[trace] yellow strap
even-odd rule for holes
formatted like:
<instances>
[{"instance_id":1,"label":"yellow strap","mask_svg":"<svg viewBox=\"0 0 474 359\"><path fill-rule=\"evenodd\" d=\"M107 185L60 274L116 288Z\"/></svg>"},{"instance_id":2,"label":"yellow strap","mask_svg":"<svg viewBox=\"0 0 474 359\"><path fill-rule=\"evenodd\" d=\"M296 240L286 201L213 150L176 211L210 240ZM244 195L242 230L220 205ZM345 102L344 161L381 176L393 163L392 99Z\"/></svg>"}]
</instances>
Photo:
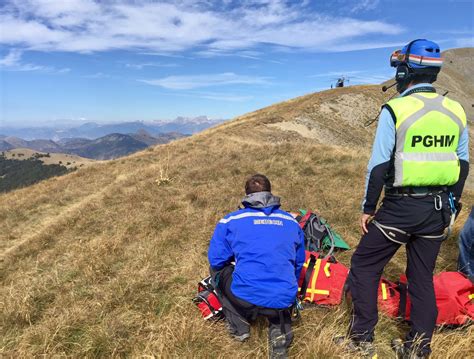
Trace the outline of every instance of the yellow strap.
<instances>
[{"instance_id":1,"label":"yellow strap","mask_svg":"<svg viewBox=\"0 0 474 359\"><path fill-rule=\"evenodd\" d=\"M329 270L330 264L331 263L327 262L324 268L324 271L326 275L326 277L330 277L331 274Z\"/></svg>"},{"instance_id":2,"label":"yellow strap","mask_svg":"<svg viewBox=\"0 0 474 359\"><path fill-rule=\"evenodd\" d=\"M313 289L307 289L307 293L316 294L325 295L329 295L330 293L330 291L329 290Z\"/></svg>"},{"instance_id":3,"label":"yellow strap","mask_svg":"<svg viewBox=\"0 0 474 359\"><path fill-rule=\"evenodd\" d=\"M470 300L473 300L474 298L474 293L473 293L468 296Z\"/></svg>"},{"instance_id":4,"label":"yellow strap","mask_svg":"<svg viewBox=\"0 0 474 359\"><path fill-rule=\"evenodd\" d=\"M309 292L311 293L310 300L312 303L314 300L314 294L317 294L313 292L316 288L316 283L320 268L321 264L321 260L319 259L317 259L315 265L315 267L313 273L310 289L313 289Z\"/></svg>"},{"instance_id":5,"label":"yellow strap","mask_svg":"<svg viewBox=\"0 0 474 359\"><path fill-rule=\"evenodd\" d=\"M383 300L387 300L387 295L386 284L384 283L381 284L382 294L382 298Z\"/></svg>"}]
</instances>

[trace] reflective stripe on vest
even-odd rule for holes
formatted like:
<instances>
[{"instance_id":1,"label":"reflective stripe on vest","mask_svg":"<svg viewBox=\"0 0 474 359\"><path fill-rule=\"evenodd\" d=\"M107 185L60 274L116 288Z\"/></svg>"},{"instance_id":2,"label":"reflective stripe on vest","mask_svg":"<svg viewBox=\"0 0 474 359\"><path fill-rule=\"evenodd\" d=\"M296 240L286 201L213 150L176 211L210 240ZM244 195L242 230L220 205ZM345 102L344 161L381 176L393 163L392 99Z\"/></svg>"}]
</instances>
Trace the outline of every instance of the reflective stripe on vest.
<instances>
[{"instance_id":1,"label":"reflective stripe on vest","mask_svg":"<svg viewBox=\"0 0 474 359\"><path fill-rule=\"evenodd\" d=\"M396 118L396 146L394 155L395 177L393 187L419 186L434 186L453 185L458 181L460 169L456 151L460 137L466 125L466 116L460 104L435 93L417 93L392 100L386 104L391 108Z\"/></svg>"}]
</instances>

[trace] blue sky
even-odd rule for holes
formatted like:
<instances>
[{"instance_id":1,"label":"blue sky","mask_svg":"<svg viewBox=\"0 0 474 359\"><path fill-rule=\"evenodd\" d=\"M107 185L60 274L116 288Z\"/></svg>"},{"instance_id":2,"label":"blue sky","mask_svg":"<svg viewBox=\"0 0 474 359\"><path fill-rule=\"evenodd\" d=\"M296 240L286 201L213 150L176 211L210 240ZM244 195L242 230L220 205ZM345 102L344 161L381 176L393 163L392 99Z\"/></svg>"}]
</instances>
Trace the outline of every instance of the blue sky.
<instances>
[{"instance_id":1,"label":"blue sky","mask_svg":"<svg viewBox=\"0 0 474 359\"><path fill-rule=\"evenodd\" d=\"M178 116L207 115L214 118L230 118L287 99L328 88L340 74L349 76L350 84L379 83L393 75L388 59L391 52L414 38L428 38L439 42L442 49L473 46L474 1L460 0L358 0L296 1L268 0L174 1L12 0L0 0L0 126L48 125L62 121L86 121L107 122L169 119Z\"/></svg>"}]
</instances>

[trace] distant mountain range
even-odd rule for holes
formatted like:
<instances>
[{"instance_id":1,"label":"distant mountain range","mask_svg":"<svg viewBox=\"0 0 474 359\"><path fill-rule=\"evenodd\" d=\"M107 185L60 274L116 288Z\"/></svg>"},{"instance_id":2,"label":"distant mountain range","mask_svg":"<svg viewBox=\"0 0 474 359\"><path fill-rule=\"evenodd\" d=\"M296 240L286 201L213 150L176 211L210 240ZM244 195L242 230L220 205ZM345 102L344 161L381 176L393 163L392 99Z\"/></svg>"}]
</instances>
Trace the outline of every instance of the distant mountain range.
<instances>
[{"instance_id":1,"label":"distant mountain range","mask_svg":"<svg viewBox=\"0 0 474 359\"><path fill-rule=\"evenodd\" d=\"M18 148L25 148L43 152L72 154L87 158L102 160L117 158L142 150L152 145L168 143L172 140L181 138L187 136L177 132L161 134L154 136L142 129L135 133L130 134L112 133L95 139L81 138L63 138L57 141L40 139L38 140L27 140L17 137L0 135L0 151L6 151Z\"/></svg>"},{"instance_id":2,"label":"distant mountain range","mask_svg":"<svg viewBox=\"0 0 474 359\"><path fill-rule=\"evenodd\" d=\"M26 140L43 139L58 141L64 138L77 138L96 139L113 133L122 134L136 133L140 131L145 131L151 135L156 136L165 133L170 133L193 134L218 124L224 121L220 119L210 119L206 116L200 116L195 118L179 117L170 121L162 121L144 122L138 121L107 124L100 124L93 122L84 123L77 127L57 126L33 127L16 128L16 127L0 127L0 133L6 136L18 137Z\"/></svg>"}]
</instances>

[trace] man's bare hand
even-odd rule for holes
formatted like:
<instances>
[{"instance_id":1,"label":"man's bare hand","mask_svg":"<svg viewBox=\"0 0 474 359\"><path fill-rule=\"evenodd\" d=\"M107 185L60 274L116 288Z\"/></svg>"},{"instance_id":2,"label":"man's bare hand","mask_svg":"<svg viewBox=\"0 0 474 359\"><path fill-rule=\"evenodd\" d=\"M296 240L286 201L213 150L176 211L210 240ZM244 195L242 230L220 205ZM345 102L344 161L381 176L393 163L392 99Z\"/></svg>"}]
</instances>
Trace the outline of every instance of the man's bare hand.
<instances>
[{"instance_id":1,"label":"man's bare hand","mask_svg":"<svg viewBox=\"0 0 474 359\"><path fill-rule=\"evenodd\" d=\"M368 231L367 227L368 223L373 216L369 214L365 214L365 213L361 215L360 223L361 229L363 234L366 234Z\"/></svg>"}]
</instances>

